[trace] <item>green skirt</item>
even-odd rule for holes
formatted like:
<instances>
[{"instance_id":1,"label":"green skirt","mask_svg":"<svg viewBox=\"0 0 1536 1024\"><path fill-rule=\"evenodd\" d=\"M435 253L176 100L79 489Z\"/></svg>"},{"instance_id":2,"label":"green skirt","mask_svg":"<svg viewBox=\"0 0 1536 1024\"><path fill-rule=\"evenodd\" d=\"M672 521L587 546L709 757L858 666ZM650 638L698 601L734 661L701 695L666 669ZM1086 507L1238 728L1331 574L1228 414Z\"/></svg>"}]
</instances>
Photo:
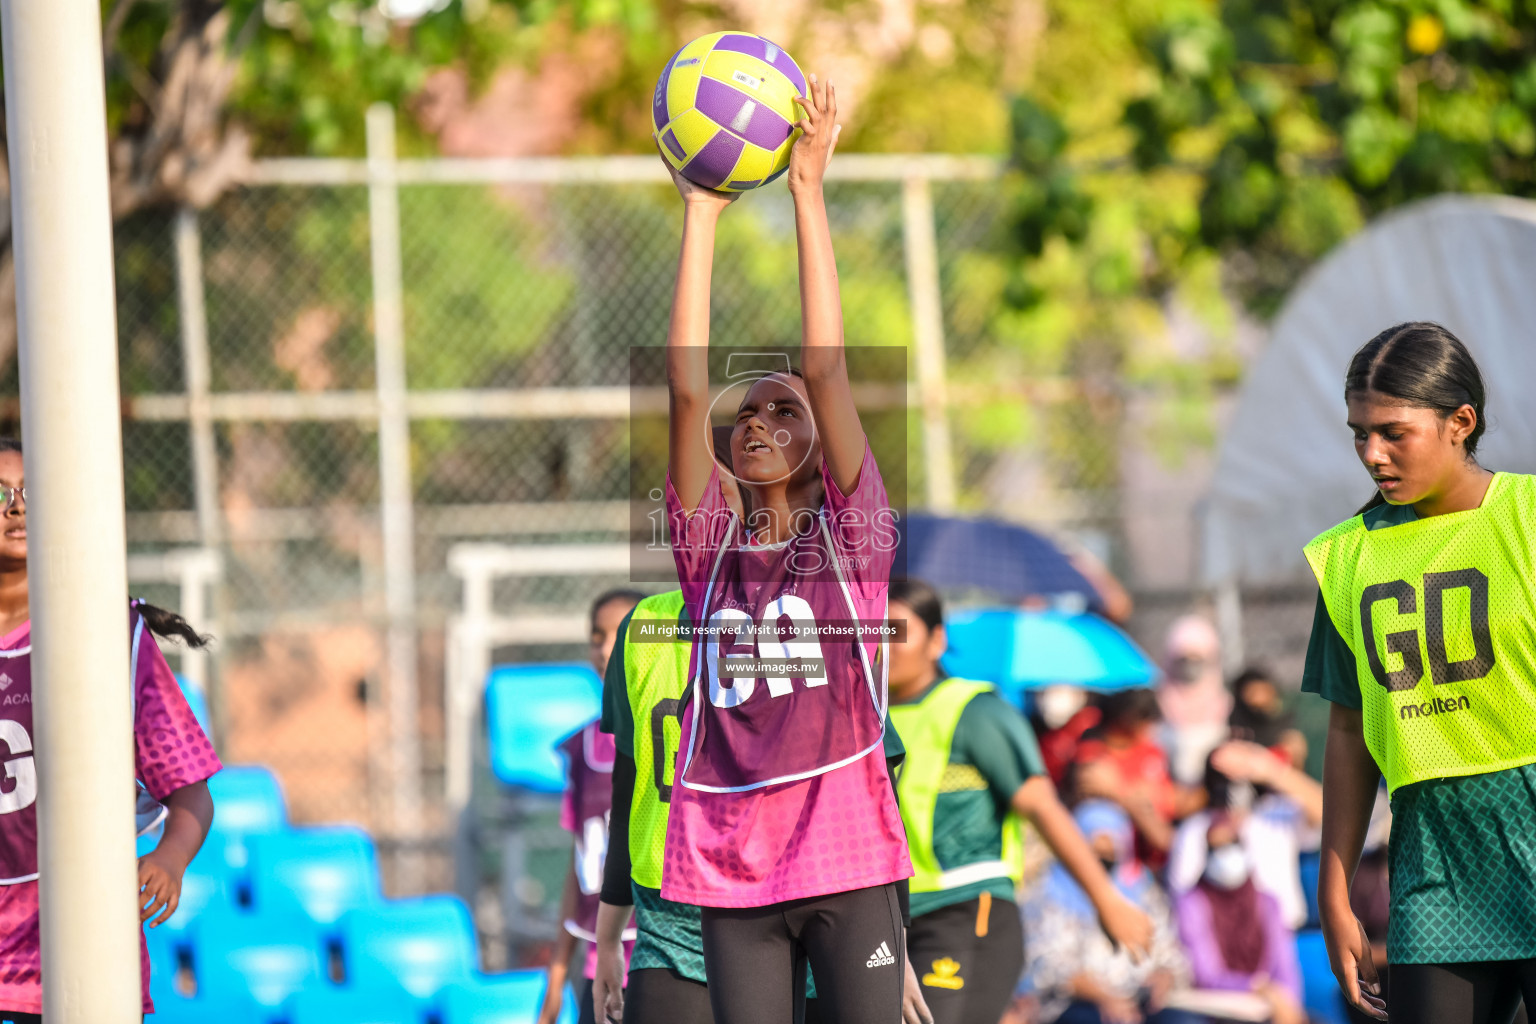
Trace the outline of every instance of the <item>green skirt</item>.
<instances>
[{"instance_id":1,"label":"green skirt","mask_svg":"<svg viewBox=\"0 0 1536 1024\"><path fill-rule=\"evenodd\" d=\"M1393 822L1389 844L1390 914L1387 943L1389 963L1456 963L1536 958L1536 766L1525 766L1482 775L1431 780L1400 788L1392 800Z\"/></svg>"}]
</instances>

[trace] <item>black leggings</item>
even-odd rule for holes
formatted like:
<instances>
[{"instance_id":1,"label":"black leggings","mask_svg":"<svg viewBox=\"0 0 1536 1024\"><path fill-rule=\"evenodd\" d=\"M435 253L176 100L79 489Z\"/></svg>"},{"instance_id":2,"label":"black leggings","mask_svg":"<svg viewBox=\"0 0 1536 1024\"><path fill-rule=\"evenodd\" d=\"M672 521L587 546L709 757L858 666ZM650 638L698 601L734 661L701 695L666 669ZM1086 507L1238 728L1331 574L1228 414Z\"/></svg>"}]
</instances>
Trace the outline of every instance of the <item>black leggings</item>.
<instances>
[{"instance_id":1,"label":"black leggings","mask_svg":"<svg viewBox=\"0 0 1536 1024\"><path fill-rule=\"evenodd\" d=\"M0 1010L0 1024L42 1024L42 1019L40 1015L31 1013L21 1013L10 1011Z\"/></svg>"},{"instance_id":2,"label":"black leggings","mask_svg":"<svg viewBox=\"0 0 1536 1024\"><path fill-rule=\"evenodd\" d=\"M714 1024L707 986L664 968L647 968L629 971L625 989L624 1024Z\"/></svg>"},{"instance_id":3,"label":"black leggings","mask_svg":"<svg viewBox=\"0 0 1536 1024\"><path fill-rule=\"evenodd\" d=\"M798 1018L803 1008L807 963L815 975L819 1016L839 1024L892 1024L901 1020L905 960L901 913L895 885L889 884L819 897L803 899L757 908L702 908L702 933L710 1001L717 1024L781 1024Z\"/></svg>"},{"instance_id":4,"label":"black leggings","mask_svg":"<svg viewBox=\"0 0 1536 1024\"><path fill-rule=\"evenodd\" d=\"M1453 964L1392 964L1390 970L1389 1013L1391 1024L1510 1024L1515 1020L1523 996L1527 1004L1536 1006L1536 959Z\"/></svg>"}]
</instances>

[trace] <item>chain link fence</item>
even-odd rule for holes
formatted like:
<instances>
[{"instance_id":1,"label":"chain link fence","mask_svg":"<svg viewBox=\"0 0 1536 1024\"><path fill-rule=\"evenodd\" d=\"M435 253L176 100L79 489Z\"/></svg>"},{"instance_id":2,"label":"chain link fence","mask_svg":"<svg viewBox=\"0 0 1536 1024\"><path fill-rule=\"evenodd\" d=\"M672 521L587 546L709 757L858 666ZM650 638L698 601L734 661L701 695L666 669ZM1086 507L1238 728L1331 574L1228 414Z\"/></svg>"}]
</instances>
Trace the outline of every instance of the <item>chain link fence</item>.
<instances>
[{"instance_id":1,"label":"chain link fence","mask_svg":"<svg viewBox=\"0 0 1536 1024\"><path fill-rule=\"evenodd\" d=\"M228 760L269 763L285 782L296 821L357 820L379 835L393 892L452 887L451 816L443 809L445 626L462 601L462 581L448 570L452 545L482 539L527 546L611 543L629 538L629 350L665 342L679 226L675 198L654 160L399 161L377 153L368 161L268 161L208 210L146 212L118 225L116 239L130 550L145 553L204 547L219 556L205 627L220 637L210 672L217 729ZM994 335L1009 268L1007 200L992 159L847 156L827 186L849 345L906 346L914 353L905 504L988 512L1082 539L1137 585L1121 548L1126 507L1121 458L1124 396L1090 373L1012 381ZM792 207L783 188L741 201L721 222L714 281L713 338L722 345L778 347L799 338L799 309ZM388 561L379 427L392 414L406 419L413 572L415 664L390 663ZM577 624L593 593L626 580L619 574L521 576L499 582L493 599L508 615L557 613ZM373 223L381 193L398 202L399 303L406 391L397 410L379 377L381 313L392 286L372 271L391 234ZM584 631L567 628L502 656L584 659ZM420 778L402 781L391 769L405 743L420 754ZM1188 593L1151 602L1146 641ZM144 584L146 596L175 605L186 597L165 581ZM401 785L413 788L421 810L403 819ZM934 325L913 314L927 301L939 310ZM411 716L391 710L391 695L405 693ZM17 393L13 358L0 391Z\"/></svg>"}]
</instances>

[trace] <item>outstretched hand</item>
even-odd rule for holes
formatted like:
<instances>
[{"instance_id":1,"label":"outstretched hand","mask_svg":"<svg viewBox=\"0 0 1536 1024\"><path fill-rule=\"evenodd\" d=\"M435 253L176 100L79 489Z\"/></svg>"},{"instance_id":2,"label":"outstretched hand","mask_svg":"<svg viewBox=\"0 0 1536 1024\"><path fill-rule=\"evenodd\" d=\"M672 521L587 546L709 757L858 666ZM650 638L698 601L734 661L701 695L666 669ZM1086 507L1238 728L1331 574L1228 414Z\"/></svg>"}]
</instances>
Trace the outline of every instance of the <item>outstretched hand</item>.
<instances>
[{"instance_id":1,"label":"outstretched hand","mask_svg":"<svg viewBox=\"0 0 1536 1024\"><path fill-rule=\"evenodd\" d=\"M1155 928L1149 916L1127 899L1115 892L1097 908L1101 926L1114 945L1128 953L1134 963L1140 963L1150 957L1154 936Z\"/></svg>"},{"instance_id":2,"label":"outstretched hand","mask_svg":"<svg viewBox=\"0 0 1536 1024\"><path fill-rule=\"evenodd\" d=\"M656 142L658 153L669 173L677 190L685 204L691 205L695 204L717 210L722 210L739 197L740 193L717 191L698 185L682 175L661 152L660 142Z\"/></svg>"},{"instance_id":3,"label":"outstretched hand","mask_svg":"<svg viewBox=\"0 0 1536 1024\"><path fill-rule=\"evenodd\" d=\"M837 105L835 89L830 82L820 82L814 74L809 76L808 96L796 97L796 102L803 108L805 115L797 124L803 134L793 144L788 173L788 185L791 192L819 189L833 154L841 128L837 121Z\"/></svg>"}]
</instances>

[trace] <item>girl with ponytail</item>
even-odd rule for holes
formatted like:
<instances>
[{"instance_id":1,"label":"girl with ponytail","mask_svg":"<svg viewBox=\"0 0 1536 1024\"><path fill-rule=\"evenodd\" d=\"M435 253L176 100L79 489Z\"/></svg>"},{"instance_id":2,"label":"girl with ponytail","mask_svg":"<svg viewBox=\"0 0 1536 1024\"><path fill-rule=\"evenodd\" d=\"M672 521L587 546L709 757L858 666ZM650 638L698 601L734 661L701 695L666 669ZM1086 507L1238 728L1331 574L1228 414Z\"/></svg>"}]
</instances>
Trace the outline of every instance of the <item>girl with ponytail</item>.
<instances>
[{"instance_id":1,"label":"girl with ponytail","mask_svg":"<svg viewBox=\"0 0 1536 1024\"><path fill-rule=\"evenodd\" d=\"M1334 972L1350 1004L1369 1017L1405 1024L1510 1024L1522 1000L1536 1006L1536 784L1536 477L1484 469L1476 455L1486 425L1484 380L1466 346L1441 324L1417 322L1395 325L1369 341L1351 360L1343 389L1357 454L1377 489L1361 513L1314 539L1304 551L1321 588L1302 687L1332 701L1325 760L1319 911ZM1348 900L1377 789L1383 778L1392 797L1393 825L1389 844L1390 914L1387 942L1389 994Z\"/></svg>"},{"instance_id":2,"label":"girl with ponytail","mask_svg":"<svg viewBox=\"0 0 1536 1024\"><path fill-rule=\"evenodd\" d=\"M40 963L38 876L37 829L38 790L33 735L27 552L27 509L21 444L13 439L0 437L0 748L9 788L0 788L0 1020L24 1024L40 1024L43 1014ZM132 643L129 680L122 681L133 704L138 824L141 835L163 822L162 836L154 850L139 859L140 920L160 924L176 912L184 870L201 847L212 821L213 805L205 781L222 767L153 638L162 637L200 648L209 642L178 615L134 599L127 602ZM144 1012L153 1013L147 952L141 938L140 961Z\"/></svg>"}]
</instances>

